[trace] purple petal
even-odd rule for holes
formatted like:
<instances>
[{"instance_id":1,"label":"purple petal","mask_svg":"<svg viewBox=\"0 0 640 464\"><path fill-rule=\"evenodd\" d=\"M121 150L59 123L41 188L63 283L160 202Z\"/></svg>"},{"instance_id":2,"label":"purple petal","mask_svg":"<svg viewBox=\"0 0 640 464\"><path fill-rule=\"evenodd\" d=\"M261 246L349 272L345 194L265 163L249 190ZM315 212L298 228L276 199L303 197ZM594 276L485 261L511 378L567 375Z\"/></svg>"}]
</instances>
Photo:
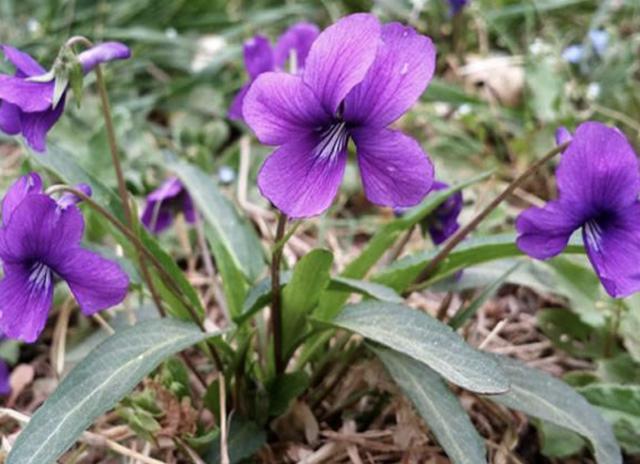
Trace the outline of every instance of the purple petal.
<instances>
[{"instance_id":1,"label":"purple petal","mask_svg":"<svg viewBox=\"0 0 640 464\"><path fill-rule=\"evenodd\" d=\"M22 112L17 106L7 102L0 101L0 131L1 131L8 135L16 135L20 133L22 129Z\"/></svg>"},{"instance_id":2,"label":"purple petal","mask_svg":"<svg viewBox=\"0 0 640 464\"><path fill-rule=\"evenodd\" d=\"M640 290L640 203L637 202L611 217L598 219L587 222L583 229L583 238L588 256L608 294L615 298L626 297Z\"/></svg>"},{"instance_id":3,"label":"purple petal","mask_svg":"<svg viewBox=\"0 0 640 464\"><path fill-rule=\"evenodd\" d=\"M365 128L354 131L353 137L357 147L357 156L366 196L374 204L393 207L409 207L418 204L430 190L433 183L434 173L433 164L417 142L412 138L400 132L387 129L372 129Z\"/></svg>"},{"instance_id":4,"label":"purple petal","mask_svg":"<svg viewBox=\"0 0 640 464\"><path fill-rule=\"evenodd\" d=\"M244 120L242 110L245 97L250 87L250 83L242 86L235 96L229 108L228 117L233 120Z\"/></svg>"},{"instance_id":5,"label":"purple petal","mask_svg":"<svg viewBox=\"0 0 640 464\"><path fill-rule=\"evenodd\" d=\"M46 195L34 193L26 196L15 208L9 220L0 231L0 258L7 264L22 264L26 262L41 261L54 269L65 260L69 249L74 248L78 245L83 235L84 223L82 216L78 208L74 207L60 208L55 200Z\"/></svg>"},{"instance_id":6,"label":"purple petal","mask_svg":"<svg viewBox=\"0 0 640 464\"><path fill-rule=\"evenodd\" d=\"M585 220L601 210L619 209L634 204L640 192L640 166L633 149L623 134L619 131L597 122L585 122L578 127L569 146L564 152L557 170L557 181L560 198L573 205L576 212L583 215Z\"/></svg>"},{"instance_id":7,"label":"purple petal","mask_svg":"<svg viewBox=\"0 0 640 464\"><path fill-rule=\"evenodd\" d=\"M40 267L28 267L22 264L12 265L5 263L4 268L5 276L0 282L0 329L8 338L19 339L29 343L35 341L44 328L53 298L53 277L50 270Z\"/></svg>"},{"instance_id":8,"label":"purple petal","mask_svg":"<svg viewBox=\"0 0 640 464\"><path fill-rule=\"evenodd\" d=\"M169 228L173 222L173 211L161 202L154 200L148 200L145 206L141 219L141 221L147 229L153 233L158 234Z\"/></svg>"},{"instance_id":9,"label":"purple petal","mask_svg":"<svg viewBox=\"0 0 640 464\"><path fill-rule=\"evenodd\" d=\"M11 391L9 367L7 365L4 361L0 359L0 395L9 395Z\"/></svg>"},{"instance_id":10,"label":"purple petal","mask_svg":"<svg viewBox=\"0 0 640 464\"><path fill-rule=\"evenodd\" d=\"M319 28L314 24L304 22L300 22L287 29L283 35L281 35L276 44L274 51L274 60L275 66L282 69L287 61L290 57L292 51L295 51L297 65L298 69L303 69L311 46L320 33Z\"/></svg>"},{"instance_id":11,"label":"purple petal","mask_svg":"<svg viewBox=\"0 0 640 464\"><path fill-rule=\"evenodd\" d=\"M64 193L57 202L59 207L63 209L73 206L81 202L82 200L81 198L73 193ZM85 195L90 197L92 194L92 189L88 184L84 183L79 183L75 188L85 194Z\"/></svg>"},{"instance_id":12,"label":"purple petal","mask_svg":"<svg viewBox=\"0 0 640 464\"><path fill-rule=\"evenodd\" d=\"M291 218L303 218L321 214L330 206L337 192L343 176L347 157L346 145L339 151L326 156L316 154L322 140L316 135L309 135L288 143L279 148L265 161L258 175L258 185L262 194L267 198L281 211Z\"/></svg>"},{"instance_id":13,"label":"purple petal","mask_svg":"<svg viewBox=\"0 0 640 464\"><path fill-rule=\"evenodd\" d=\"M313 43L308 54L303 75L305 81L312 89L328 113L335 114L340 104L348 93L358 84L362 81L373 63L377 52L380 35L380 25L377 19L371 14L360 13L346 16L323 31Z\"/></svg>"},{"instance_id":14,"label":"purple petal","mask_svg":"<svg viewBox=\"0 0 640 464\"><path fill-rule=\"evenodd\" d=\"M469 0L448 0L450 8L450 15L454 15L460 12L467 4Z\"/></svg>"},{"instance_id":15,"label":"purple petal","mask_svg":"<svg viewBox=\"0 0 640 464\"><path fill-rule=\"evenodd\" d=\"M267 38L261 35L257 35L245 42L243 46L245 66L251 80L257 78L260 74L274 70L274 60L270 42Z\"/></svg>"},{"instance_id":16,"label":"purple petal","mask_svg":"<svg viewBox=\"0 0 640 464\"><path fill-rule=\"evenodd\" d=\"M197 214L193 201L190 195L185 191L183 198L182 210L185 218L186 222L192 224L196 222L197 218L196 214Z\"/></svg>"},{"instance_id":17,"label":"purple petal","mask_svg":"<svg viewBox=\"0 0 640 464\"><path fill-rule=\"evenodd\" d=\"M12 184L7 191L2 201L2 222L4 226L9 223L12 215L17 206L22 202L27 195L42 193L43 190L41 177L37 173L33 172L21 177Z\"/></svg>"},{"instance_id":18,"label":"purple petal","mask_svg":"<svg viewBox=\"0 0 640 464\"><path fill-rule=\"evenodd\" d=\"M555 137L556 143L557 145L561 145L572 140L572 135L569 130L565 127L562 126L557 129L555 133Z\"/></svg>"},{"instance_id":19,"label":"purple petal","mask_svg":"<svg viewBox=\"0 0 640 464\"><path fill-rule=\"evenodd\" d=\"M419 34L411 27L406 27L397 22L382 26L381 36L382 40L379 44L376 58L363 81L346 96L344 118L352 124L379 127L386 127L407 111L417 100L424 91L433 76L436 60L436 50L430 38Z\"/></svg>"},{"instance_id":20,"label":"purple petal","mask_svg":"<svg viewBox=\"0 0 640 464\"><path fill-rule=\"evenodd\" d=\"M434 244L438 245L444 242L459 229L458 217L463 207L463 199L462 192L458 191L449 197L432 213L427 218L428 232ZM432 187L431 192L449 188L449 185L443 182L435 181Z\"/></svg>"},{"instance_id":21,"label":"purple petal","mask_svg":"<svg viewBox=\"0 0 640 464\"><path fill-rule=\"evenodd\" d=\"M123 60L131 57L131 51L125 44L118 42L105 42L82 52L78 55L78 59L82 67L85 74L89 72L101 63L117 60Z\"/></svg>"},{"instance_id":22,"label":"purple petal","mask_svg":"<svg viewBox=\"0 0 640 464\"><path fill-rule=\"evenodd\" d=\"M148 195L147 199L153 201L163 201L171 199L176 197L184 191L184 187L180 181L177 177L169 177L155 190Z\"/></svg>"},{"instance_id":23,"label":"purple petal","mask_svg":"<svg viewBox=\"0 0 640 464\"><path fill-rule=\"evenodd\" d=\"M49 109L40 112L22 113L22 133L28 145L34 150L41 153L46 151L46 138L49 131L55 124L61 116L64 110L65 104L65 97L64 95L57 106L54 110Z\"/></svg>"},{"instance_id":24,"label":"purple petal","mask_svg":"<svg viewBox=\"0 0 640 464\"><path fill-rule=\"evenodd\" d=\"M56 268L56 272L66 281L75 297L83 313L89 315L116 305L123 301L126 296L129 284L129 279L127 275L117 263L104 258L93 252L78 247L66 254L66 259Z\"/></svg>"},{"instance_id":25,"label":"purple petal","mask_svg":"<svg viewBox=\"0 0 640 464\"><path fill-rule=\"evenodd\" d=\"M305 84L300 77L284 73L269 72L259 76L251 86L244 100L243 113L246 122L253 130L261 143L269 145L281 145L300 137L326 124L330 119L329 115L325 112L312 91Z\"/></svg>"},{"instance_id":26,"label":"purple petal","mask_svg":"<svg viewBox=\"0 0 640 464\"><path fill-rule=\"evenodd\" d=\"M16 70L23 76L37 76L45 74L47 71L34 59L28 54L8 45L0 45L0 48L7 59L15 66Z\"/></svg>"},{"instance_id":27,"label":"purple petal","mask_svg":"<svg viewBox=\"0 0 640 464\"><path fill-rule=\"evenodd\" d=\"M517 241L518 248L529 256L539 259L546 259L556 255L563 251L567 244L573 231L580 227L582 218L573 211L570 206L557 201L551 201L543 208L531 208L520 214L516 221L516 229L519 235Z\"/></svg>"},{"instance_id":28,"label":"purple petal","mask_svg":"<svg viewBox=\"0 0 640 464\"><path fill-rule=\"evenodd\" d=\"M52 104L54 84L53 82L39 83L41 82L31 82L19 77L0 75L0 99L16 105L24 112L37 112L44 111L50 108Z\"/></svg>"}]
</instances>

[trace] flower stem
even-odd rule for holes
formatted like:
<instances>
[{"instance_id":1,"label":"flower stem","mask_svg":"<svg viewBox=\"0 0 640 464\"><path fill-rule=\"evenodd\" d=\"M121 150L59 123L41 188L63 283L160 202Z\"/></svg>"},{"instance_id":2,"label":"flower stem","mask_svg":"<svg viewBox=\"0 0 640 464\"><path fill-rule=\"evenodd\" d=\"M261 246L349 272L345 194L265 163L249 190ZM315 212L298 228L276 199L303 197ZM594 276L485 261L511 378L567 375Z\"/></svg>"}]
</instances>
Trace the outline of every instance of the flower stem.
<instances>
[{"instance_id":1,"label":"flower stem","mask_svg":"<svg viewBox=\"0 0 640 464\"><path fill-rule=\"evenodd\" d=\"M285 236L285 230L287 221L287 217L284 213L280 213L278 219L276 233L272 255L271 268L272 302L271 307L271 319L274 348L274 359L276 374L282 374L285 369L284 360L282 354L282 315L280 277L280 268L284 245L283 240Z\"/></svg>"},{"instance_id":2,"label":"flower stem","mask_svg":"<svg viewBox=\"0 0 640 464\"><path fill-rule=\"evenodd\" d=\"M110 105L104 76L100 65L95 67L96 82L99 92L109 148L116 175L118 185L118 189L122 204L126 223L130 229L134 229L134 220L129 202L128 193L121 163L119 158L116 137ZM142 276L151 294L155 305L161 317L166 317L166 311L165 311L149 270L143 252L136 246Z\"/></svg>"},{"instance_id":3,"label":"flower stem","mask_svg":"<svg viewBox=\"0 0 640 464\"><path fill-rule=\"evenodd\" d=\"M570 142L567 142L554 148L533 164L525 171L508 185L502 193L497 196L494 200L481 211L467 224L450 237L436 256L428 263L415 280L413 285L409 287L407 294L421 289L428 284L428 280L431 275L461 241L465 239L471 232L475 230L480 223L528 178L559 153L565 150Z\"/></svg>"}]
</instances>

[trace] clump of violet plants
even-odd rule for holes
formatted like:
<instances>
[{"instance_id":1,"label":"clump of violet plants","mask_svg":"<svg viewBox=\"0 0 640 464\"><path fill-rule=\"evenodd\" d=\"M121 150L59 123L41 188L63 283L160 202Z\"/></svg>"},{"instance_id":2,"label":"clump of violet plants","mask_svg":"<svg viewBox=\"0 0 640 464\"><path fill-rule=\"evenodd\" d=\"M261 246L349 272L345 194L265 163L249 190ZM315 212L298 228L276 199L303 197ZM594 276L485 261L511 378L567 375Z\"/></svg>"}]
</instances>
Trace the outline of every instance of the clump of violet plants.
<instances>
[{"instance_id":1,"label":"clump of violet plants","mask_svg":"<svg viewBox=\"0 0 640 464\"><path fill-rule=\"evenodd\" d=\"M572 386L544 371L486 348L495 331L482 343L472 343L464 329L490 294L450 312L454 289L465 284L467 269L502 258L540 265L562 253L585 257L593 268L584 279L597 278L618 315L626 298L640 291L640 164L631 142L621 130L592 119L571 129L557 128L556 144L514 176L476 212L465 206L467 187L487 180L491 172L473 178L442 175L423 146L430 134L414 130L408 121L438 71L438 41L402 22L384 22L369 12L341 16L323 29L307 21L292 24L273 44L263 33L245 41L243 53L247 79L228 100L228 116L239 135L240 178L256 185L263 200L248 199L241 187L235 195L167 136L154 150L153 184L145 190L123 166L124 151L109 100L108 83L117 78L110 66L133 66L138 58L123 42L94 43L80 35L65 42L48 70L25 52L5 43L0 49L14 72L0 75L0 132L17 138L27 167L3 193L0 229L0 332L3 338L30 344L55 341L51 366L60 382L30 417L7 405L0 412L18 422L5 447L7 464L72 462L88 445L133 462L294 462L280 444L304 434L310 453L300 462L320 462L318 422L332 428L355 403L365 412L354 418L351 433L365 429L394 396L405 395L443 453L454 463L487 463L495 451L481 424L473 420L459 397L474 398L509 418L506 408L524 413L546 427L560 427L581 445L577 450L603 464L623 463L623 453L610 419ZM302 244L297 234L312 230L342 202L343 180L351 167L359 175L362 201L376 214L375 231L341 263L316 235ZM95 156L108 156L113 171L104 179L91 176L46 137L69 108L69 99L79 104L76 115L99 110L105 135ZM556 194L518 213L509 236L477 238L484 221L549 166L555 166ZM361 386L332 407L327 401L365 361L376 366L377 387ZM63 363L69 321L76 321L95 341L72 365ZM447 286L449 301L435 313L427 311L419 300L439 286ZM111 410L127 432L105 436L90 427ZM10 395L10 366L0 360L0 395ZM451 1L449 16L458 22L468 1ZM176 243L189 252L180 260L168 249ZM291 246L305 249L298 260L286 255ZM494 291L512 275L514 267L492 284ZM143 447L126 446L130 439L146 443ZM605 349L616 351L615 334ZM383 387L382 377L393 381L394 388ZM418 235L419 250L408 251Z\"/></svg>"}]
</instances>

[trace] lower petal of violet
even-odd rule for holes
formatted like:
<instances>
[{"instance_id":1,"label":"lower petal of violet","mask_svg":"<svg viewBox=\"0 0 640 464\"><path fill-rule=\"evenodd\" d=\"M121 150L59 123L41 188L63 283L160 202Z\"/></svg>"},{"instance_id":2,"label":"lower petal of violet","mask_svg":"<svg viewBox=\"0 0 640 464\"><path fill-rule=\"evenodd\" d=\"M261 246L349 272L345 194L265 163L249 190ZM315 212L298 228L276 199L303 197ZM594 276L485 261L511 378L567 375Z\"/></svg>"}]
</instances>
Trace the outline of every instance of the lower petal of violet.
<instances>
[{"instance_id":1,"label":"lower petal of violet","mask_svg":"<svg viewBox=\"0 0 640 464\"><path fill-rule=\"evenodd\" d=\"M266 197L280 210L292 218L303 218L320 214L328 208L336 195L343 176L347 157L346 143L340 146L336 145L334 150L328 150L325 146L327 142L315 134L286 144L279 148L265 161L258 175L258 185L262 193Z\"/></svg>"},{"instance_id":2,"label":"lower petal of violet","mask_svg":"<svg viewBox=\"0 0 640 464\"><path fill-rule=\"evenodd\" d=\"M55 109L32 113L23 113L22 118L22 133L28 144L32 149L38 152L42 152L46 151L46 138L49 131L55 124L61 116L64 110L65 102L65 98L63 95L62 99Z\"/></svg>"},{"instance_id":3,"label":"lower petal of violet","mask_svg":"<svg viewBox=\"0 0 640 464\"><path fill-rule=\"evenodd\" d=\"M581 224L578 218L573 217L567 206L557 201L551 201L543 208L531 208L523 212L516 220L516 229L518 233L517 245L521 251L532 257L539 259L545 259L555 256L564 250L567 245L573 231L579 228Z\"/></svg>"},{"instance_id":4,"label":"lower petal of violet","mask_svg":"<svg viewBox=\"0 0 640 464\"><path fill-rule=\"evenodd\" d=\"M387 129L365 129L357 129L352 134L357 147L357 156L366 196L374 204L392 207L410 207L419 203L431 189L434 179L434 170L432 162L414 139L400 132Z\"/></svg>"},{"instance_id":5,"label":"lower petal of violet","mask_svg":"<svg viewBox=\"0 0 640 464\"><path fill-rule=\"evenodd\" d=\"M588 256L598 276L609 295L613 297L624 297L640 290L640 202L615 214L596 218L586 222L583 228L583 237Z\"/></svg>"},{"instance_id":6,"label":"lower petal of violet","mask_svg":"<svg viewBox=\"0 0 640 464\"><path fill-rule=\"evenodd\" d=\"M4 265L5 276L0 282L0 329L7 337L21 340L30 343L35 341L44 328L53 298L53 276L50 269L39 263L27 265Z\"/></svg>"}]
</instances>

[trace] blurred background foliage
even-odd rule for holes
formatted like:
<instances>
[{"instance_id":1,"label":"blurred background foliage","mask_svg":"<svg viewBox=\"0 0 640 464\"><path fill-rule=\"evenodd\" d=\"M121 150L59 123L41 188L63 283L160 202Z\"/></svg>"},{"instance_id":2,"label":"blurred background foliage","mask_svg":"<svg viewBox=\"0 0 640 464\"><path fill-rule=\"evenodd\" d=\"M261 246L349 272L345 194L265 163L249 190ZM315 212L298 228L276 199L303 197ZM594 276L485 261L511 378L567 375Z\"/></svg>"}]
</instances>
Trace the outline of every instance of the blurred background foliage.
<instances>
[{"instance_id":1,"label":"blurred background foliage","mask_svg":"<svg viewBox=\"0 0 640 464\"><path fill-rule=\"evenodd\" d=\"M465 191L467 205L485 202L519 172L554 145L554 130L562 124L572 130L578 122L593 118L617 126L640 149L640 1L631 0L472 0L463 13L452 18L445 0L327 0L318 2L258 0L128 0L106 1L76 0L0 0L0 40L29 52L48 68L61 45L72 35L85 35L94 41L121 40L133 48L134 59L109 65L106 71L130 190L141 198L164 179L167 151L197 165L233 195L239 163L240 141L247 128L226 118L227 106L246 78L242 58L242 42L259 32L275 39L288 25L303 19L324 26L342 15L358 11L373 11L384 21L399 20L432 37L439 51L436 76L419 102L399 124L417 138L436 162L438 178L453 183L493 168L497 172L492 181ZM549 263L529 262L509 274L508 282L543 291L555 291L568 298L571 312L550 307L537 313L538 325L557 348L575 357L588 359L596 369L586 372L575 371L566 376L615 425L617 436L628 452L639 452L640 410L629 412L629 404L640 405L640 380L637 375L640 358L640 297L630 298L622 308L604 296L595 277L582 258L559 258ZM88 92L79 111L74 103L50 135L50 150L69 152L86 171L114 187L115 183L96 95ZM324 229L345 230L343 247L348 250L355 231L369 234L391 214L366 204L353 165L347 172L347 181L330 213L316 221L318 246L322 245ZM555 196L552 166L537 175L483 224L479 233L511 232L514 218L522 207ZM491 284L514 264L506 261L480 265L465 272L462 280L442 284L440 290L459 290ZM546 453L555 457L572 453L584 445L583 441L567 438L566 432L542 424ZM252 202L268 206L255 189L255 173L268 150L253 143L249 196ZM16 140L0 135L0 153L9 156ZM17 175L0 173L2 191ZM178 242L176 235L161 237L170 247ZM621 338L623 344L611 346L611 333ZM466 208L462 221L472 214L472 208ZM3 72L11 68L5 63L0 63Z\"/></svg>"}]
</instances>

